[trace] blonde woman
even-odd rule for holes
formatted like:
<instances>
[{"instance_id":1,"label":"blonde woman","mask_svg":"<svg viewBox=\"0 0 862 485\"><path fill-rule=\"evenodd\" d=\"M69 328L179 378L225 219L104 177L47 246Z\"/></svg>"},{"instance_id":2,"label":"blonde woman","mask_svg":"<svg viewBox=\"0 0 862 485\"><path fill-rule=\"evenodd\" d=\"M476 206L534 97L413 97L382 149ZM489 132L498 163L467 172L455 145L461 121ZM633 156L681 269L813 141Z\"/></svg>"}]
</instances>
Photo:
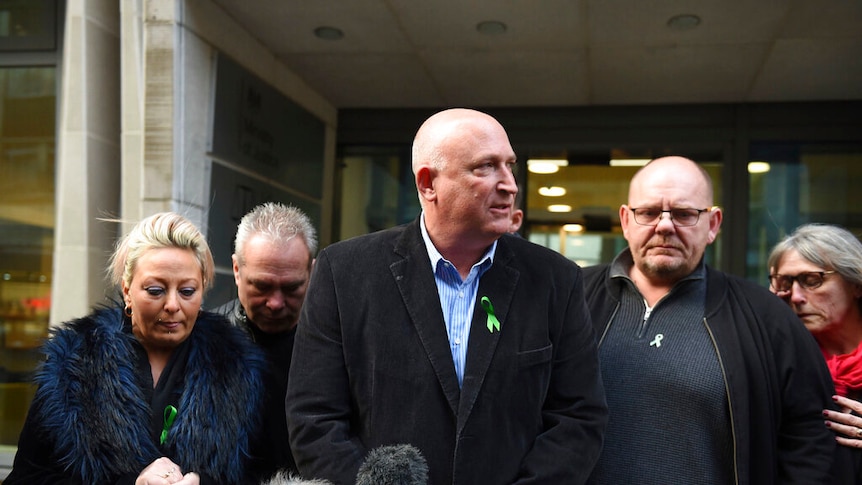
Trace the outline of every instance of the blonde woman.
<instances>
[{"instance_id":1,"label":"blonde woman","mask_svg":"<svg viewBox=\"0 0 862 485\"><path fill-rule=\"evenodd\" d=\"M188 219L173 213L158 213L141 221L118 243L110 267L114 282L122 289L122 304L96 310L86 317L68 322L54 332L44 346L45 362L35 377L38 388L19 440L19 449L6 484L123 483L142 485L229 483L245 483L249 439L258 431L258 412L262 396L261 377L263 358L243 332L217 315L201 311L203 295L213 282L214 266L211 252L202 234Z\"/></svg>"}]
</instances>

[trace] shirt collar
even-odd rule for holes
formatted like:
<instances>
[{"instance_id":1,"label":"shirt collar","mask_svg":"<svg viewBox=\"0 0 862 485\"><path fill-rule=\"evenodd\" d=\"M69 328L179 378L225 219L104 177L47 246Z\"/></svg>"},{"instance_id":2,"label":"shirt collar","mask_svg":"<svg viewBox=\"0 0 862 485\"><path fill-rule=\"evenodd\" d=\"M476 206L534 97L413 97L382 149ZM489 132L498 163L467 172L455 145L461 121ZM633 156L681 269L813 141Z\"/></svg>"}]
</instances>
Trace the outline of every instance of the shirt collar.
<instances>
[{"instance_id":1,"label":"shirt collar","mask_svg":"<svg viewBox=\"0 0 862 485\"><path fill-rule=\"evenodd\" d=\"M431 240L425 224L424 211L420 214L420 228L423 240L431 263L432 271L436 271L437 266L440 261L445 259L439 252ZM483 264L487 260L490 265L493 261L496 250L498 240L495 240L480 259L474 266Z\"/></svg>"}]
</instances>

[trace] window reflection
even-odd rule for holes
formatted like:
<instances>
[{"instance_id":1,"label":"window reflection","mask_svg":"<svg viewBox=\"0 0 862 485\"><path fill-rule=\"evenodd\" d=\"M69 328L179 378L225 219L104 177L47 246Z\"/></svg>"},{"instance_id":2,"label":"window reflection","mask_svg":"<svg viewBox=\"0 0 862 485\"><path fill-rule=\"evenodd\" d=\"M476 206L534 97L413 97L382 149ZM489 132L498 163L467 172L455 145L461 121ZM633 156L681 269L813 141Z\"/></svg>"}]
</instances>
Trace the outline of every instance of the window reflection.
<instances>
[{"instance_id":1,"label":"window reflection","mask_svg":"<svg viewBox=\"0 0 862 485\"><path fill-rule=\"evenodd\" d=\"M39 357L36 349L47 335L51 283L54 224L54 185L56 80L54 67L0 68L0 407L0 445L15 445L33 392L30 377Z\"/></svg>"},{"instance_id":2,"label":"window reflection","mask_svg":"<svg viewBox=\"0 0 862 485\"><path fill-rule=\"evenodd\" d=\"M862 178L862 145L787 143L758 143L751 145L750 160L759 164L760 170L751 170L759 165L749 164L750 208L746 277L765 286L767 272L766 263L769 252L776 243L801 224L812 222L836 224L844 227L858 235L862 234L862 193L857 185Z\"/></svg>"},{"instance_id":3,"label":"window reflection","mask_svg":"<svg viewBox=\"0 0 862 485\"><path fill-rule=\"evenodd\" d=\"M411 167L409 148L373 148L351 147L342 160L339 238L344 239L396 226L413 220L421 211Z\"/></svg>"}]
</instances>

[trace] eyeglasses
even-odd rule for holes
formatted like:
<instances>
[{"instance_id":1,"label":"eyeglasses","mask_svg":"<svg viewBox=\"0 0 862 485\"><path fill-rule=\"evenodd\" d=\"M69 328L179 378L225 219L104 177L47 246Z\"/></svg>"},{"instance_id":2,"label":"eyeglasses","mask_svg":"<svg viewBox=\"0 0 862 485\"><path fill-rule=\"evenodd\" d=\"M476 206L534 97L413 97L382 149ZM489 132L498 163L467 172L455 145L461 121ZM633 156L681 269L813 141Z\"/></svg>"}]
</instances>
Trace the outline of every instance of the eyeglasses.
<instances>
[{"instance_id":1,"label":"eyeglasses","mask_svg":"<svg viewBox=\"0 0 862 485\"><path fill-rule=\"evenodd\" d=\"M634 216L635 222L640 225L649 226L656 226L661 221L663 213L669 213L670 218L674 226L679 227L686 227L696 225L699 219L700 214L704 212L710 212L718 207L712 207L704 209L684 208L676 208L668 210L664 210L657 208L630 208Z\"/></svg>"},{"instance_id":2,"label":"eyeglasses","mask_svg":"<svg viewBox=\"0 0 862 485\"><path fill-rule=\"evenodd\" d=\"M794 276L777 274L773 274L769 276L771 288L779 292L791 291L794 281L798 282L800 286L805 289L815 289L819 287L823 284L825 276L836 273L836 271L803 272Z\"/></svg>"}]
</instances>

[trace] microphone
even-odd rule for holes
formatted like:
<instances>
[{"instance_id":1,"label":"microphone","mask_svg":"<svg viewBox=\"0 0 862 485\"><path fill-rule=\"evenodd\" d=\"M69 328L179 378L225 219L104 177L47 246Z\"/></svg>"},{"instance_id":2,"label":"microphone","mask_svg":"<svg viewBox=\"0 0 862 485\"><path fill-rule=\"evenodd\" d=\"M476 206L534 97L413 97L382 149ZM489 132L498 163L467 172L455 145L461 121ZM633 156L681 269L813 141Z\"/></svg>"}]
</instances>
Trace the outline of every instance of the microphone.
<instances>
[{"instance_id":1,"label":"microphone","mask_svg":"<svg viewBox=\"0 0 862 485\"><path fill-rule=\"evenodd\" d=\"M285 470L282 470L267 480L262 481L260 485L333 485L332 482L321 479L304 479L293 473Z\"/></svg>"},{"instance_id":2,"label":"microphone","mask_svg":"<svg viewBox=\"0 0 862 485\"><path fill-rule=\"evenodd\" d=\"M356 479L356 485L428 485L428 467L427 462L418 449L408 444L382 446L371 450L367 455L364 462L359 468Z\"/></svg>"}]
</instances>

